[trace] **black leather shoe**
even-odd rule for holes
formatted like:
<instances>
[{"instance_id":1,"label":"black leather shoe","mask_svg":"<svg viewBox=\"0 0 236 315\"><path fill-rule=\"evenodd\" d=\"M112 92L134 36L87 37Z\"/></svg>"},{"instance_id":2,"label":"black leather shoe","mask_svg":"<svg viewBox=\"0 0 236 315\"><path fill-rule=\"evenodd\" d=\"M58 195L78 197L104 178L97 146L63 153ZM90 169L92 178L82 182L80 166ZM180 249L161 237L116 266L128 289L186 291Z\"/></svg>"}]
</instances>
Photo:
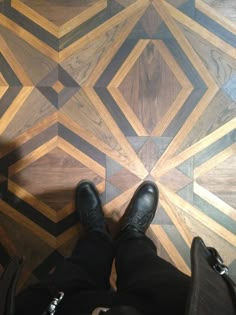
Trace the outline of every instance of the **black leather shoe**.
<instances>
[{"instance_id":1,"label":"black leather shoe","mask_svg":"<svg viewBox=\"0 0 236 315\"><path fill-rule=\"evenodd\" d=\"M157 208L159 195L157 186L154 182L147 181L141 184L136 191L133 196L130 203L127 208L124 215L121 220L121 228L120 232L129 229L136 231L145 233L153 219Z\"/></svg>"},{"instance_id":2,"label":"black leather shoe","mask_svg":"<svg viewBox=\"0 0 236 315\"><path fill-rule=\"evenodd\" d=\"M107 233L106 224L105 225L104 215L102 209L101 201L99 197L99 194L95 186L92 182L86 181L81 181L78 185L76 189L76 196L75 201L76 205L76 209L79 221L84 228L86 232L96 231L104 233Z\"/></svg>"}]
</instances>

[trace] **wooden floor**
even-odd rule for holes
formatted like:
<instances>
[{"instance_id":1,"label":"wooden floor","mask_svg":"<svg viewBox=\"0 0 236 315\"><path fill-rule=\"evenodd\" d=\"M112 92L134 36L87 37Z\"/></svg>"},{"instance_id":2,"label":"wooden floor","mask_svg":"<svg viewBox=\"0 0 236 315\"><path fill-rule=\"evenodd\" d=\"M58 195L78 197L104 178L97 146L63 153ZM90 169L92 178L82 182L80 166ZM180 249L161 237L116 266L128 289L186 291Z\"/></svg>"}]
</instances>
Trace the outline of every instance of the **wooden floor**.
<instances>
[{"instance_id":1,"label":"wooden floor","mask_svg":"<svg viewBox=\"0 0 236 315\"><path fill-rule=\"evenodd\" d=\"M6 266L9 256L25 254L27 260L21 280L21 287L44 277L64 256L69 254L80 232L74 212L73 198L76 183L84 178L93 180L101 193L107 217L118 220L135 189L145 179L155 180L160 190L160 201L156 216L147 234L156 242L159 254L177 266L186 273L190 273L189 249L192 238L196 235L203 237L207 244L216 246L229 266L232 274L236 275L236 47L236 6L234 1L208 0L112 0L63 1L49 0L0 0L0 223L0 272Z\"/></svg>"}]
</instances>

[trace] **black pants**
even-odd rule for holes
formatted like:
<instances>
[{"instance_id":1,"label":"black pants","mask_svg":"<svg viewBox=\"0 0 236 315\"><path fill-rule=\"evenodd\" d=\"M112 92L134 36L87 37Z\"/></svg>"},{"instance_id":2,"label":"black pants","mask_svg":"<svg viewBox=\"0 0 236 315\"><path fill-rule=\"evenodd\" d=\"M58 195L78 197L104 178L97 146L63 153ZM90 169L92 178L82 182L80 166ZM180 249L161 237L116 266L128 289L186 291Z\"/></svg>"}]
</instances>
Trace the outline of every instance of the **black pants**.
<instances>
[{"instance_id":1,"label":"black pants","mask_svg":"<svg viewBox=\"0 0 236 315\"><path fill-rule=\"evenodd\" d=\"M144 314L176 314L183 315L190 284L190 279L170 264L156 255L156 248L152 241L144 235L140 233L134 234L129 232L125 234L114 243L108 238L99 233L94 232L88 235L83 239L79 241L71 257L65 260L46 281L35 286L27 289L20 294L17 299L16 308L17 315L41 314L50 302L52 297L50 291L54 288L65 292L65 296L57 310L56 315L64 314L68 315L75 314L87 314L91 313L93 309L99 306L110 307L117 305L130 305L134 307ZM114 256L117 270L117 292L115 293L109 290L109 279L112 263Z\"/></svg>"}]
</instances>

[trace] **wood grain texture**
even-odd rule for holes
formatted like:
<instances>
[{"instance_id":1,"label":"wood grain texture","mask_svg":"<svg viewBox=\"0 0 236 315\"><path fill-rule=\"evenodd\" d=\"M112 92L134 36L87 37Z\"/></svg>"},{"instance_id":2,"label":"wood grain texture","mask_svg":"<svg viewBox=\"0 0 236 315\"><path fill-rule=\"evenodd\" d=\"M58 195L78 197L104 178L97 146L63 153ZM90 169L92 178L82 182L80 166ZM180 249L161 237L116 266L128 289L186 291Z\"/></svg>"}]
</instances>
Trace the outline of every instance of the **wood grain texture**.
<instances>
[{"instance_id":1,"label":"wood grain texture","mask_svg":"<svg viewBox=\"0 0 236 315\"><path fill-rule=\"evenodd\" d=\"M233 2L206 0L160 0L64 1L14 0L0 12L0 244L0 271L5 266L8 255L23 255L27 257L27 263L20 280L19 289L44 278L65 255L69 255L78 237L83 233L75 215L74 193L77 183L82 179L89 179L95 182L103 204L104 213L113 234L119 231L119 221L138 186L145 180L152 180L159 186L160 197L158 209L147 234L156 245L158 254L186 273L190 274L189 250L194 236L201 236L208 246L216 246L235 275L235 188L236 98L236 64L234 6ZM114 273L111 281L115 288L116 277Z\"/></svg>"}]
</instances>

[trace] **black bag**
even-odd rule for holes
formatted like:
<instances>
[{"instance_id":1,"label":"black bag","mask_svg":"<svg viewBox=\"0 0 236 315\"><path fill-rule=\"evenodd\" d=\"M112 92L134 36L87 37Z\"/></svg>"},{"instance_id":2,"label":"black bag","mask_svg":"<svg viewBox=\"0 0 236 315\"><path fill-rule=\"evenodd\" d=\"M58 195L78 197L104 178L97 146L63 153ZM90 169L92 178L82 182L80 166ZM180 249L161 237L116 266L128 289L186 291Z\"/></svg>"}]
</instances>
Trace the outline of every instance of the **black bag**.
<instances>
[{"instance_id":1,"label":"black bag","mask_svg":"<svg viewBox=\"0 0 236 315\"><path fill-rule=\"evenodd\" d=\"M192 282L186 307L185 315L236 315L236 285L231 279L228 274L228 268L224 265L222 260L217 251L213 248L207 248L201 238L197 237L193 240L191 251ZM15 295L16 283L23 265L23 260L20 258L14 257L3 274L0 280L0 315L14 315ZM120 307L115 309L110 309L109 314L117 314L124 315L137 314L136 310L129 307L124 307Z\"/></svg>"},{"instance_id":2,"label":"black bag","mask_svg":"<svg viewBox=\"0 0 236 315\"><path fill-rule=\"evenodd\" d=\"M19 277L23 264L23 258L15 257L13 257L10 262L0 279L0 315L14 315L15 311L15 297L17 281Z\"/></svg>"},{"instance_id":3,"label":"black bag","mask_svg":"<svg viewBox=\"0 0 236 315\"><path fill-rule=\"evenodd\" d=\"M192 272L191 287L186 308L186 315L236 315L236 285L231 279L228 274L228 268L223 263L222 259L214 248L207 248L201 238L195 237L191 247L191 266Z\"/></svg>"}]
</instances>

